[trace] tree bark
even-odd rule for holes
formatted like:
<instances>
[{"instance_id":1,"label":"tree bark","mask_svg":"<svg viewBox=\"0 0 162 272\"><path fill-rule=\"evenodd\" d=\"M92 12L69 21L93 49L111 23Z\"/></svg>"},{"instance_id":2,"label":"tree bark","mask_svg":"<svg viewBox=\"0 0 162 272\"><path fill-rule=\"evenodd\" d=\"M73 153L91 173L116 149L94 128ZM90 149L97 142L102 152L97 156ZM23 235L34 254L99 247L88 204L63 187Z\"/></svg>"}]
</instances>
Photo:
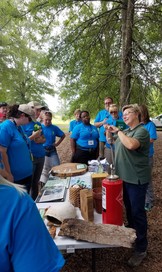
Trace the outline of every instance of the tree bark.
<instances>
[{"instance_id":1,"label":"tree bark","mask_svg":"<svg viewBox=\"0 0 162 272\"><path fill-rule=\"evenodd\" d=\"M60 230L58 234L60 236L67 236L73 238L77 240L82 240L95 243L109 245L113 246L117 246L131 248L132 244L135 240L136 236L135 231L134 229L128 228L121 226L106 224L97 224L87 221L79 219L65 219L62 224L60 228Z\"/></svg>"},{"instance_id":2,"label":"tree bark","mask_svg":"<svg viewBox=\"0 0 162 272\"><path fill-rule=\"evenodd\" d=\"M134 13L134 8L135 0L123 0L122 3L122 47L121 68L121 74L120 95L120 104L121 108L124 104L128 104L130 101L131 83L132 63L132 37L133 33Z\"/></svg>"}]
</instances>

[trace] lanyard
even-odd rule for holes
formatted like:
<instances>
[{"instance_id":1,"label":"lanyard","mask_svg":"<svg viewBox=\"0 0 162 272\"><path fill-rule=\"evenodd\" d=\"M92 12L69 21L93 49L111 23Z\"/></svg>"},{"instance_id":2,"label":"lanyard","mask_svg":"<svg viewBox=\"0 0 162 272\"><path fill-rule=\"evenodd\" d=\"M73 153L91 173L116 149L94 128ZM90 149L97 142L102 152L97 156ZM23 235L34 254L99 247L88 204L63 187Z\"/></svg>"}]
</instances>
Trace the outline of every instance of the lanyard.
<instances>
[{"instance_id":1,"label":"lanyard","mask_svg":"<svg viewBox=\"0 0 162 272\"><path fill-rule=\"evenodd\" d=\"M12 119L14 124L15 124L15 125L17 129L21 135L23 139L27 145L27 146L30 151L30 147L29 142L22 129L21 126L17 126L17 125L14 119Z\"/></svg>"},{"instance_id":2,"label":"lanyard","mask_svg":"<svg viewBox=\"0 0 162 272\"><path fill-rule=\"evenodd\" d=\"M93 128L91 124L87 126L84 125L84 126L86 129L90 134L89 140L90 139L92 139L92 136Z\"/></svg>"}]
</instances>

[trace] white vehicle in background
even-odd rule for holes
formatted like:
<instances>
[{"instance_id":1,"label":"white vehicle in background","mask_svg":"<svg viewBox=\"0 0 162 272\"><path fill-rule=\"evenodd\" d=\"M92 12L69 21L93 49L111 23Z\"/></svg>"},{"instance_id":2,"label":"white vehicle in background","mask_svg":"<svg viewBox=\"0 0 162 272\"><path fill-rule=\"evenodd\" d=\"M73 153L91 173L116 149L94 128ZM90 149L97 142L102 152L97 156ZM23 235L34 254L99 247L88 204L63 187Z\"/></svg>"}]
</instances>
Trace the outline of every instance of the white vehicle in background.
<instances>
[{"instance_id":1,"label":"white vehicle in background","mask_svg":"<svg viewBox=\"0 0 162 272\"><path fill-rule=\"evenodd\" d=\"M150 118L151 121L154 122L154 123L157 129L158 128L162 128L162 114L159 115L153 118Z\"/></svg>"}]
</instances>

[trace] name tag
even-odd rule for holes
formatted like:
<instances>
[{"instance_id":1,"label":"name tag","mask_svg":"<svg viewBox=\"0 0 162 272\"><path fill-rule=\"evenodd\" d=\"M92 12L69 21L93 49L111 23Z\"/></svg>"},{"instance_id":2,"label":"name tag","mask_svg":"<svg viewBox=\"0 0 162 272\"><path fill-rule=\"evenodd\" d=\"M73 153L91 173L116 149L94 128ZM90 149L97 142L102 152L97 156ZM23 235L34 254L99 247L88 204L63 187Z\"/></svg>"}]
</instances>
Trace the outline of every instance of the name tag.
<instances>
[{"instance_id":1,"label":"name tag","mask_svg":"<svg viewBox=\"0 0 162 272\"><path fill-rule=\"evenodd\" d=\"M94 145L94 141L93 140L89 140L88 143L88 145L91 145L89 146Z\"/></svg>"}]
</instances>

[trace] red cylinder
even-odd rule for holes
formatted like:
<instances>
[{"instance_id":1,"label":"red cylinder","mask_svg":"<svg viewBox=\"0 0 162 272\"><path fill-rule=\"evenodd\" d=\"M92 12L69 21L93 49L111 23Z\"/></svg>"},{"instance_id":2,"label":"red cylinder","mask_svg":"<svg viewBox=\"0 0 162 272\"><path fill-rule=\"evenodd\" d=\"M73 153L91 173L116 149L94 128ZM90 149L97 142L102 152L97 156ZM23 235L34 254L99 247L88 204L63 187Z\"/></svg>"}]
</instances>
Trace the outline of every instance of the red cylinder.
<instances>
[{"instance_id":1,"label":"red cylinder","mask_svg":"<svg viewBox=\"0 0 162 272\"><path fill-rule=\"evenodd\" d=\"M102 223L104 224L108 224L119 225L119 226L123 225L123 184L122 180L118 179L112 180L113 179L109 180L108 178L104 178L106 179L102 180Z\"/></svg>"}]
</instances>

